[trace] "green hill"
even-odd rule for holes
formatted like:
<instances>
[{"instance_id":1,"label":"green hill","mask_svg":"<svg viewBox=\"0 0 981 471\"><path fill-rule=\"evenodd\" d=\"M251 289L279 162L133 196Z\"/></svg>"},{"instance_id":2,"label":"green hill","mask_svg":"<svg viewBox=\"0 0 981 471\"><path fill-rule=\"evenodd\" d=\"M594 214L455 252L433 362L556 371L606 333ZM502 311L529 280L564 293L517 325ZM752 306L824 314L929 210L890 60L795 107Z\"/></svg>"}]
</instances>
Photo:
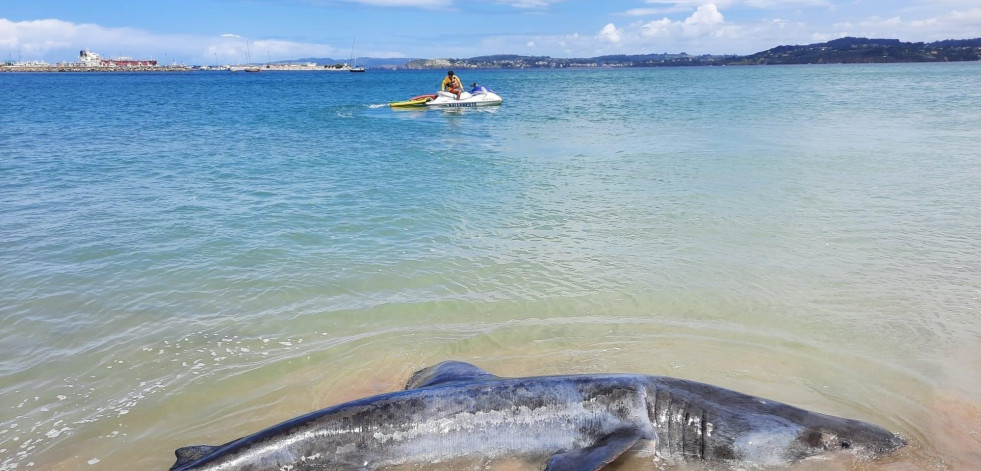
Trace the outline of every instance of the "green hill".
<instances>
[{"instance_id":1,"label":"green hill","mask_svg":"<svg viewBox=\"0 0 981 471\"><path fill-rule=\"evenodd\" d=\"M830 63L875 63L920 62L974 61L981 60L981 38L965 40L950 40L927 43L910 43L892 39L875 39L851 37L846 37L823 43L799 46L780 46L761 52L729 61L730 64L807 64Z\"/></svg>"}]
</instances>

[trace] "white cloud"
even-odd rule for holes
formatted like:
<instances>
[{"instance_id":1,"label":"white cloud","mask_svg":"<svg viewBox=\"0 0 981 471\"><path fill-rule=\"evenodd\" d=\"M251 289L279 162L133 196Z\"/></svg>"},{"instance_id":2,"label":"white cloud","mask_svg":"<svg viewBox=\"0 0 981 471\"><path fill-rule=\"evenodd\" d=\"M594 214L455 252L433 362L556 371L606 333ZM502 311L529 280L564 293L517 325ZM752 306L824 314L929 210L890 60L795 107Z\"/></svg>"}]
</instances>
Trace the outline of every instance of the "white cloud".
<instances>
[{"instance_id":1,"label":"white cloud","mask_svg":"<svg viewBox=\"0 0 981 471\"><path fill-rule=\"evenodd\" d=\"M687 5L676 5L669 7L647 8L637 8L628 10L622 14L624 15L629 16L646 16L670 14L691 11L691 6Z\"/></svg>"},{"instance_id":2,"label":"white cloud","mask_svg":"<svg viewBox=\"0 0 981 471\"><path fill-rule=\"evenodd\" d=\"M711 3L709 4L701 5L690 17L685 20L685 25L711 28L724 23L723 15L720 13L716 5Z\"/></svg>"},{"instance_id":3,"label":"white cloud","mask_svg":"<svg viewBox=\"0 0 981 471\"><path fill-rule=\"evenodd\" d=\"M656 7L630 9L621 14L628 16L641 16L668 15L685 12L690 12L694 9L698 9L711 4L719 10L738 7L754 8L764 10L799 9L805 7L820 7L834 10L835 6L830 0L700 0L677 0L673 1L659 0L646 0L645 3ZM953 1L966 1L964 0L949 0Z\"/></svg>"},{"instance_id":4,"label":"white cloud","mask_svg":"<svg viewBox=\"0 0 981 471\"><path fill-rule=\"evenodd\" d=\"M76 61L80 49L88 49L106 56L128 56L144 59L154 58L161 62L176 61L192 64L235 63L246 61L246 48L251 47L253 61L264 60L294 59L301 57L346 57L350 51L348 47L333 47L329 45L269 39L247 39L232 33L211 36L162 34L131 28L113 28L92 24L80 24L54 19L15 22L0 17L0 50L17 51L17 55L25 60L41 59L49 62Z\"/></svg>"},{"instance_id":5,"label":"white cloud","mask_svg":"<svg viewBox=\"0 0 981 471\"><path fill-rule=\"evenodd\" d=\"M718 9L727 9L733 7L746 7L767 10L772 10L807 7L824 7L832 10L834 6L830 0L716 0L709 2L705 0L678 0L674 1L656 0L646 0L645 3L657 7L629 9L621 14L628 16L642 16L667 15L691 11L707 5L713 5Z\"/></svg>"},{"instance_id":6,"label":"white cloud","mask_svg":"<svg viewBox=\"0 0 981 471\"><path fill-rule=\"evenodd\" d=\"M884 18L880 17L873 17L857 22L843 22L832 25L833 36L838 37L849 35L856 36L899 38L905 41L921 41L928 42L937 40L975 38L981 36L981 8L974 8L962 11L956 10L932 17L921 19L908 20L898 16Z\"/></svg>"},{"instance_id":7,"label":"white cloud","mask_svg":"<svg viewBox=\"0 0 981 471\"><path fill-rule=\"evenodd\" d=\"M643 36L650 37L669 36L676 27L677 23L667 18L662 18L662 19L649 22L641 26L640 33Z\"/></svg>"},{"instance_id":8,"label":"white cloud","mask_svg":"<svg viewBox=\"0 0 981 471\"><path fill-rule=\"evenodd\" d=\"M981 33L981 7L976 0L937 0L937 5L924 0L910 8L893 8L888 15L874 16L852 12L852 16L835 15L850 21L833 24L817 22L830 15L813 15L799 11L760 11L747 15L746 7L769 5L776 7L827 5L826 0L677 0L651 3L630 12L631 19L615 24L599 15L586 34L569 31L564 33L539 35L507 33L473 38L451 47L440 47L437 53L444 57L464 57L500 53L536 54L566 57L588 57L607 54L637 54L655 52L676 52L726 54L749 54L780 45L819 42L847 35L892 38L908 41L926 41L978 37ZM248 37L231 28L216 31L214 35L169 34L133 28L116 28L51 19L15 22L0 17L0 53L28 60L40 59L52 62L76 60L79 49L87 48L106 56L128 56L194 64L237 63L245 60L246 46L250 46L253 60L259 61L313 57L347 58L350 53L350 44L331 45L269 38ZM379 5L425 7L450 5L448 13L453 14L452 5L462 5L462 0L344 0L349 1L374 2ZM529 8L553 5L562 0L468 0L490 4ZM369 46L360 54L377 57L426 57L426 49L395 52L371 50ZM407 43L383 48L411 47Z\"/></svg>"},{"instance_id":9,"label":"white cloud","mask_svg":"<svg viewBox=\"0 0 981 471\"><path fill-rule=\"evenodd\" d=\"M668 15L652 21L634 21L630 23L614 24L603 21L596 34L516 35L503 35L482 38L479 49L488 51L527 52L529 42L533 42L535 54L550 55L558 57L591 57L609 54L641 54L655 52L702 54L750 54L781 45L806 44L825 41L848 35L896 38L906 41L930 41L942 39L978 37L981 26L981 9L975 8L939 15L914 15L903 11L903 17L876 18L848 24L813 23L809 20L781 18L768 11L754 19L746 19L735 14L729 15L721 6L728 0L700 3L681 17ZM822 2L799 0L782 4L818 4ZM789 12L786 18L796 18L796 12ZM467 57L466 52L461 51L456 57ZM927 37L926 31L933 31L935 36Z\"/></svg>"},{"instance_id":10,"label":"white cloud","mask_svg":"<svg viewBox=\"0 0 981 471\"><path fill-rule=\"evenodd\" d=\"M635 21L618 25L607 24L595 35L571 34L527 36L523 35L497 36L491 41L484 41L489 50L522 51L528 41L534 41L536 53L566 57L590 57L608 54L638 54L656 52L703 54L750 54L781 45L806 44L821 42L848 35L896 38L906 41L927 41L978 37L981 30L981 8L977 8L977 0L945 0L952 3L973 2L972 8L963 8L957 11L946 8L944 14L927 14L908 11L897 12L887 17L877 17L851 23L832 24L814 22L810 19L801 19L797 12L787 12L788 20L766 11L752 20L736 14L728 15L723 5L735 6L772 5L785 6L827 6L830 2L813 0L719 0L715 1L695 0L687 2L651 2L651 10L662 8L676 8L678 3L687 3L683 16L677 17L667 13L652 21Z\"/></svg>"},{"instance_id":11,"label":"white cloud","mask_svg":"<svg viewBox=\"0 0 981 471\"><path fill-rule=\"evenodd\" d=\"M668 13L667 9L657 8L636 8L625 11L623 14L629 16L647 16L659 14L663 14Z\"/></svg>"},{"instance_id":12,"label":"white cloud","mask_svg":"<svg viewBox=\"0 0 981 471\"><path fill-rule=\"evenodd\" d=\"M599 33L598 36L602 41L613 43L620 43L622 38L621 35L621 31L617 29L613 23L608 23L610 24L605 25Z\"/></svg>"},{"instance_id":13,"label":"white cloud","mask_svg":"<svg viewBox=\"0 0 981 471\"><path fill-rule=\"evenodd\" d=\"M54 51L73 50L76 55L79 49L100 44L119 46L128 42L135 46L148 42L147 33L129 28L116 28L110 29L90 24L76 24L54 19L15 22L0 17L0 46L15 49L26 58L32 56L43 57Z\"/></svg>"},{"instance_id":14,"label":"white cloud","mask_svg":"<svg viewBox=\"0 0 981 471\"><path fill-rule=\"evenodd\" d=\"M536 53L569 57L590 57L608 54L641 54L655 52L702 54L749 54L782 44L807 43L814 31L804 24L782 20L766 20L746 23L730 24L715 4L704 4L683 18L676 20L667 17L647 22L635 22L618 27L613 23L606 24L596 35L581 35L575 34L507 37L497 36L493 44L495 49L517 51L529 40L534 41Z\"/></svg>"},{"instance_id":15,"label":"white cloud","mask_svg":"<svg viewBox=\"0 0 981 471\"><path fill-rule=\"evenodd\" d=\"M830 0L717 0L713 3L720 8L727 8L737 6L745 6L754 8L769 9L787 8L810 7L832 7L833 5ZM706 4L705 0L678 0L674 1L656 0L646 0L645 3L655 5L661 5L665 8L684 8L688 9Z\"/></svg>"},{"instance_id":16,"label":"white cloud","mask_svg":"<svg viewBox=\"0 0 981 471\"><path fill-rule=\"evenodd\" d=\"M683 21L674 21L668 18L664 18L646 23L640 27L640 34L647 37L670 36L679 35L690 37L708 35L718 32L725 26L724 17L714 4L706 4L698 7L694 13Z\"/></svg>"}]
</instances>

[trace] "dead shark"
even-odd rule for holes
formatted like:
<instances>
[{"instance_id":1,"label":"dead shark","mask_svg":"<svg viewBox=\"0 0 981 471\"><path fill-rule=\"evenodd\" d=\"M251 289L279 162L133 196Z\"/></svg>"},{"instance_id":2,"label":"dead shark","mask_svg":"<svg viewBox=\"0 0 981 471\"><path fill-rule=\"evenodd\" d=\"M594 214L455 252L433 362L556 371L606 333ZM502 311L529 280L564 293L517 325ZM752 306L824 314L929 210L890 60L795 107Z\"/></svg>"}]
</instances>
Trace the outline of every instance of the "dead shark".
<instances>
[{"instance_id":1,"label":"dead shark","mask_svg":"<svg viewBox=\"0 0 981 471\"><path fill-rule=\"evenodd\" d=\"M177 460L170 471L267 470L311 471L336 470L369 471L394 465L431 463L455 459L512 457L540 461L547 471L597 471L639 443L652 444L658 455L670 460L714 462L726 467L778 466L815 456L844 451L872 458L905 446L904 440L883 428L865 422L807 411L793 406L697 382L667 377L629 374L599 374L506 378L498 377L468 363L449 361L413 373L404 390L356 400L313 412L219 446L189 446L176 450Z\"/></svg>"}]
</instances>

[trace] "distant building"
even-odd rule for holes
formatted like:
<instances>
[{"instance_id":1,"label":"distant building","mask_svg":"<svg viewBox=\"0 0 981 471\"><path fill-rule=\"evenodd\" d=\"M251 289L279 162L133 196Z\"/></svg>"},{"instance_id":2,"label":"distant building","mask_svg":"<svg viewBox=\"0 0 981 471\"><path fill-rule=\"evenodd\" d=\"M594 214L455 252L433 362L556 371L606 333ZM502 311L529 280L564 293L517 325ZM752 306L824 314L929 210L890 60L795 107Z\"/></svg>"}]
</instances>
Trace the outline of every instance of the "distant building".
<instances>
[{"instance_id":1,"label":"distant building","mask_svg":"<svg viewBox=\"0 0 981 471\"><path fill-rule=\"evenodd\" d=\"M26 61L8 62L3 65L15 68L30 68L47 67L50 65L43 61L36 60L32 61Z\"/></svg>"}]
</instances>

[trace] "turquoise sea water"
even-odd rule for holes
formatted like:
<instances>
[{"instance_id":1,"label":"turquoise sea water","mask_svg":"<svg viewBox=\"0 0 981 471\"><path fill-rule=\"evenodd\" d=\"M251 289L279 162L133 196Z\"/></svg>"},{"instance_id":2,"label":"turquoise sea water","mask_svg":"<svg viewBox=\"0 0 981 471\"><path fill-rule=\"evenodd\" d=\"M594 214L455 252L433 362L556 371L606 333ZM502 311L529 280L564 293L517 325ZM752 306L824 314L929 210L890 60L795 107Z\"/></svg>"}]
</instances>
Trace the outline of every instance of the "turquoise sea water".
<instances>
[{"instance_id":1,"label":"turquoise sea water","mask_svg":"<svg viewBox=\"0 0 981 471\"><path fill-rule=\"evenodd\" d=\"M178 446L222 443L299 414L357 397L398 389L413 370L450 358L471 361L502 376L616 371L668 375L704 381L830 413L869 420L905 435L912 445L879 463L837 462L838 469L968 469L981 458L981 193L981 64L678 68L625 70L459 71L465 83L477 81L504 96L502 107L446 111L390 109L383 104L434 90L442 71L137 74L1 74L0 88L0 470L168 469ZM620 469L646 469L651 457L628 458Z\"/></svg>"}]
</instances>

